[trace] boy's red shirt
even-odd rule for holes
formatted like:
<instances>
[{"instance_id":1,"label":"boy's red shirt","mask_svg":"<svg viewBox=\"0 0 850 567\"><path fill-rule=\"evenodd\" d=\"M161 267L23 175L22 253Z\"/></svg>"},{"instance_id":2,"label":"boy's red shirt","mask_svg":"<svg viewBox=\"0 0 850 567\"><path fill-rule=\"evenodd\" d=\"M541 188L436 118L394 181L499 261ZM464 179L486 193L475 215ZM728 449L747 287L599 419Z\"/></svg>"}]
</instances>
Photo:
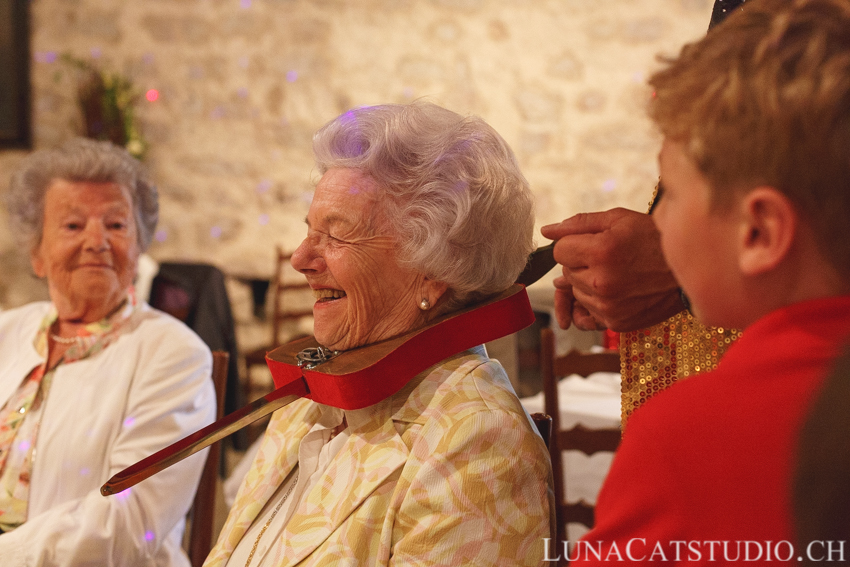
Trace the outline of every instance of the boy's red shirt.
<instances>
[{"instance_id":1,"label":"boy's red shirt","mask_svg":"<svg viewBox=\"0 0 850 567\"><path fill-rule=\"evenodd\" d=\"M801 556L807 550L793 548L791 486L800 429L831 365L850 336L850 295L804 302L774 311L748 327L714 371L680 382L646 403L630 419L623 441L599 497L594 528L571 554L578 564L645 561L655 564L717 564L740 555L739 561L757 556L760 545L762 561ZM561 543L551 546L553 556L563 552ZM824 556L825 548L812 551Z\"/></svg>"}]
</instances>

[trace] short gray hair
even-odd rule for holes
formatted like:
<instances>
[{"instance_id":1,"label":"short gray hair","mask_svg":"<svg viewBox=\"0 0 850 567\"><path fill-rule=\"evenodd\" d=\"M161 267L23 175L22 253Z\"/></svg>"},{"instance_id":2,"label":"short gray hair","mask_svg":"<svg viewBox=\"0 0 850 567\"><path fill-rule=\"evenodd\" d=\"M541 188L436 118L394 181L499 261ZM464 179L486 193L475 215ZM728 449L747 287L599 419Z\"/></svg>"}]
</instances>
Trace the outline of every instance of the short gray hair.
<instances>
[{"instance_id":1,"label":"short gray hair","mask_svg":"<svg viewBox=\"0 0 850 567\"><path fill-rule=\"evenodd\" d=\"M382 105L352 109L325 125L313 137L313 147L317 165L322 174L333 168L354 168L367 174L377 183L385 198L380 200L387 220L399 239L401 261L431 279L446 283L453 294L448 307L456 308L503 291L511 285L522 270L533 247L533 198L527 181L520 170L513 152L498 133L477 116L464 117L428 102L417 101L407 105Z\"/></svg>"},{"instance_id":2,"label":"short gray hair","mask_svg":"<svg viewBox=\"0 0 850 567\"><path fill-rule=\"evenodd\" d=\"M158 219L158 192L141 163L124 150L109 142L76 137L58 148L38 151L26 157L21 166L11 177L7 202L13 229L17 238L31 250L40 244L42 236L45 194L54 180L61 179L72 182L94 182L115 183L129 190L133 206L138 242L141 251L145 251L151 242Z\"/></svg>"}]
</instances>

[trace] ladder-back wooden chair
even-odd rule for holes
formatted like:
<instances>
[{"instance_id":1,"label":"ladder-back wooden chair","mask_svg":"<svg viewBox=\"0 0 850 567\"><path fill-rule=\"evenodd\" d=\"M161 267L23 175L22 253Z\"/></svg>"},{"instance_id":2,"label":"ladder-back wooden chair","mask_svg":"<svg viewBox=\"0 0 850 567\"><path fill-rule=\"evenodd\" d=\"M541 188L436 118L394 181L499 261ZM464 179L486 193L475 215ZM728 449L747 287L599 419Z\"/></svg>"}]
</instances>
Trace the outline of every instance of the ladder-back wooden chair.
<instances>
[{"instance_id":1,"label":"ladder-back wooden chair","mask_svg":"<svg viewBox=\"0 0 850 567\"><path fill-rule=\"evenodd\" d=\"M221 441L215 443L210 447L197 492L189 514L188 554L193 567L201 567L212 547L214 535L215 513L219 464L221 457ZM212 376L215 388L217 402L216 419L223 417L226 383L228 371L229 353L221 351L213 351L213 361Z\"/></svg>"},{"instance_id":2,"label":"ladder-back wooden chair","mask_svg":"<svg viewBox=\"0 0 850 567\"><path fill-rule=\"evenodd\" d=\"M553 331L545 327L541 331L541 369L543 380L544 412L552 417L552 431L549 447L553 470L556 504L557 538L567 540L566 525L571 522L577 522L592 528L594 521L594 507L584 501L571 504L567 504L562 463L562 452L568 450L576 450L589 455L602 451L615 451L619 445L621 433L619 428L597 429L589 429L579 424L568 430L562 430L560 422L560 413L558 405L558 382L560 378L575 374L586 377L595 372L620 372L620 360L618 351L608 351L597 353L584 353L573 351L561 357L555 357L555 339Z\"/></svg>"},{"instance_id":3,"label":"ladder-back wooden chair","mask_svg":"<svg viewBox=\"0 0 850 567\"><path fill-rule=\"evenodd\" d=\"M270 342L245 354L246 372L244 386L246 400L250 403L254 398L251 393L252 387L251 368L258 365L266 367L265 357L266 353L293 337L283 337L284 324L288 321L294 321L306 317L312 317L312 307L301 309L287 309L284 302L285 297L292 292L300 290L303 292L309 290L309 285L303 276L297 273L293 275L291 269L286 269L290 264L292 254L284 252L281 248L276 247L276 266L272 286L273 301L271 326L272 330Z\"/></svg>"}]
</instances>

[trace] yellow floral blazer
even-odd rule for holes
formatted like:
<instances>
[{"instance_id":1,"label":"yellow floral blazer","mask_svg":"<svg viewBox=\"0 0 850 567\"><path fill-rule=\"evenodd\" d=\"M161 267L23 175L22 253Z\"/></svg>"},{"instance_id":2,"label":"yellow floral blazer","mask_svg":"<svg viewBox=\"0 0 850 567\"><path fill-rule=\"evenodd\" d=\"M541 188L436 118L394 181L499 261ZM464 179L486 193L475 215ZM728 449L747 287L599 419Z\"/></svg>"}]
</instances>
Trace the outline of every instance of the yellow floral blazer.
<instances>
[{"instance_id":1,"label":"yellow floral blazer","mask_svg":"<svg viewBox=\"0 0 850 567\"><path fill-rule=\"evenodd\" d=\"M447 360L414 379L400 392L375 405L368 422L352 428L350 437L331 463L324 476L303 499L283 532L284 549L282 566L311 566L470 565L483 566L542 565L544 538L549 537L553 508L551 468L546 448L514 393L502 367L479 347ZM219 538L204 567L223 567L247 529L298 461L298 445L320 416L319 405L302 399L274 414L254 463L245 478Z\"/></svg>"}]
</instances>

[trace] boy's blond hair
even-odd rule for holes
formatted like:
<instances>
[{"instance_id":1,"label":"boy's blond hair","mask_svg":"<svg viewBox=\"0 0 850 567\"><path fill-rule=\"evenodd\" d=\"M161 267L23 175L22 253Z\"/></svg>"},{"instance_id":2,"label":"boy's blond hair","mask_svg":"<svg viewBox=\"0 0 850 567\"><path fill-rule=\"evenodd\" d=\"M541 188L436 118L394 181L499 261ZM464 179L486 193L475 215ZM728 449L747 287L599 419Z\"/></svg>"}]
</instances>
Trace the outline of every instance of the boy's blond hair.
<instances>
[{"instance_id":1,"label":"boy's blond hair","mask_svg":"<svg viewBox=\"0 0 850 567\"><path fill-rule=\"evenodd\" d=\"M681 143L711 184L718 209L730 204L733 193L760 185L772 186L784 193L815 232L820 250L844 276L850 276L850 238L846 238L850 215L850 0L751 0L698 42L684 47L679 56L649 79L655 90L649 112L665 137Z\"/></svg>"}]
</instances>

